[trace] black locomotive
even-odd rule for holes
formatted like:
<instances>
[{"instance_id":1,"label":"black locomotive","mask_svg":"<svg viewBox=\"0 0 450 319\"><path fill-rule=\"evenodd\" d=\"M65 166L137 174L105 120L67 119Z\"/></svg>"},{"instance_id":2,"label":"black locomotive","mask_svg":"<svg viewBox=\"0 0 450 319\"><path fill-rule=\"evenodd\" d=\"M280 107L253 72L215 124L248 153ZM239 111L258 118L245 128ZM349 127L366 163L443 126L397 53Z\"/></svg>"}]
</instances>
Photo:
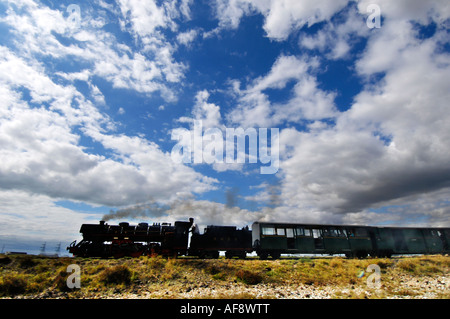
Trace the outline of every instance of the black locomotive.
<instances>
[{"instance_id":1,"label":"black locomotive","mask_svg":"<svg viewBox=\"0 0 450 319\"><path fill-rule=\"evenodd\" d=\"M144 255L148 255L159 254L169 256L186 255L187 251L189 235L189 231L193 224L192 217L188 222L178 221L173 225L166 223L149 225L148 223L140 223L136 226L132 226L126 222L119 223L119 225L109 225L103 221L98 224L83 224L80 229L83 238L78 244L74 240L67 249L75 256L84 257L115 257L117 258L126 256L137 257Z\"/></svg>"},{"instance_id":2,"label":"black locomotive","mask_svg":"<svg viewBox=\"0 0 450 319\"><path fill-rule=\"evenodd\" d=\"M191 217L188 221L176 221L173 225L166 223L150 225L146 223L134 225L124 222L117 225L109 225L103 221L98 224L82 224L80 232L84 238L78 243L72 242L67 249L76 257L122 257L126 256L137 257L143 255L184 256L194 256L202 258L219 258L219 251L224 251L227 258L245 258L248 253L254 252L262 259L270 258L275 259L284 254L343 254L348 257L361 257L372 256L389 257L395 254L450 254L450 228L414 228L330 225L254 222L251 230L247 227L240 229L234 226L221 226L209 225L201 235Z\"/></svg>"}]
</instances>

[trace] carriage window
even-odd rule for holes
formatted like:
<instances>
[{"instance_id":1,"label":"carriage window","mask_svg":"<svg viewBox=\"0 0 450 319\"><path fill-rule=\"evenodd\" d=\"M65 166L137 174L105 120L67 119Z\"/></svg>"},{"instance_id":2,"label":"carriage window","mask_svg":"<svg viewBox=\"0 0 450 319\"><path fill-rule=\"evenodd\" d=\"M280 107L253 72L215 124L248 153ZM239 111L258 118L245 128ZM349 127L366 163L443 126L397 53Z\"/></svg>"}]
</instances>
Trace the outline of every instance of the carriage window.
<instances>
[{"instance_id":1,"label":"carriage window","mask_svg":"<svg viewBox=\"0 0 450 319\"><path fill-rule=\"evenodd\" d=\"M310 237L311 235L311 230L307 228L299 227L297 227L296 230L296 236L306 236Z\"/></svg>"},{"instance_id":2,"label":"carriage window","mask_svg":"<svg viewBox=\"0 0 450 319\"><path fill-rule=\"evenodd\" d=\"M440 237L440 232L437 230L430 230L431 236L436 237Z\"/></svg>"},{"instance_id":3,"label":"carriage window","mask_svg":"<svg viewBox=\"0 0 450 319\"><path fill-rule=\"evenodd\" d=\"M320 229L312 229L313 236L314 238L318 238L322 237Z\"/></svg>"},{"instance_id":4,"label":"carriage window","mask_svg":"<svg viewBox=\"0 0 450 319\"><path fill-rule=\"evenodd\" d=\"M281 236L285 236L285 229L283 228L277 228L277 235Z\"/></svg>"},{"instance_id":5,"label":"carriage window","mask_svg":"<svg viewBox=\"0 0 450 319\"><path fill-rule=\"evenodd\" d=\"M329 234L327 235L334 237L338 237L339 235L339 234L338 230L334 228L330 228L329 230Z\"/></svg>"},{"instance_id":6,"label":"carriage window","mask_svg":"<svg viewBox=\"0 0 450 319\"><path fill-rule=\"evenodd\" d=\"M292 228L286 228L286 234L288 238L293 238L294 236L294 229Z\"/></svg>"},{"instance_id":7,"label":"carriage window","mask_svg":"<svg viewBox=\"0 0 450 319\"><path fill-rule=\"evenodd\" d=\"M358 237L364 237L368 236L367 230L363 228L357 228L355 231L355 235Z\"/></svg>"},{"instance_id":8,"label":"carriage window","mask_svg":"<svg viewBox=\"0 0 450 319\"><path fill-rule=\"evenodd\" d=\"M275 228L273 227L263 227L262 230L262 234L265 235L275 235Z\"/></svg>"},{"instance_id":9,"label":"carriage window","mask_svg":"<svg viewBox=\"0 0 450 319\"><path fill-rule=\"evenodd\" d=\"M346 233L344 229L336 228L333 227L328 230L327 236L336 237L346 237Z\"/></svg>"},{"instance_id":10,"label":"carriage window","mask_svg":"<svg viewBox=\"0 0 450 319\"><path fill-rule=\"evenodd\" d=\"M348 234L348 237L367 237L368 235L368 233L366 229L362 228L352 228L347 230Z\"/></svg>"}]
</instances>

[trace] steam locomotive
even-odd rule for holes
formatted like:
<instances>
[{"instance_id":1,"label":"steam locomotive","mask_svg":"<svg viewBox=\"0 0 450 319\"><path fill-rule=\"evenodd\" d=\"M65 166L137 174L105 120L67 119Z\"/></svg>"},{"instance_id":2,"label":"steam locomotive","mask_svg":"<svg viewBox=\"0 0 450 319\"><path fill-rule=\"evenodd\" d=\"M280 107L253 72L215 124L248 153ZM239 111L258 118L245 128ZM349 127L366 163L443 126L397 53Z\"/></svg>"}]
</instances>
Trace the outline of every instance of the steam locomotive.
<instances>
[{"instance_id":1,"label":"steam locomotive","mask_svg":"<svg viewBox=\"0 0 450 319\"><path fill-rule=\"evenodd\" d=\"M97 224L82 224L80 231L83 238L79 243L73 242L66 249L76 257L138 257L142 255L185 256L195 256L201 258L219 258L219 251L224 251L227 258L244 258L250 253L254 252L262 259L277 259L283 254L324 254L331 255L340 254L350 257L364 258L368 256L389 257L395 254L450 254L450 228L420 228L309 224L253 222L251 231L247 226L241 229L235 226L207 226L201 235L193 219L187 221L177 221L172 225L168 223L141 223L134 225L124 222L114 225L109 225L102 220Z\"/></svg>"}]
</instances>

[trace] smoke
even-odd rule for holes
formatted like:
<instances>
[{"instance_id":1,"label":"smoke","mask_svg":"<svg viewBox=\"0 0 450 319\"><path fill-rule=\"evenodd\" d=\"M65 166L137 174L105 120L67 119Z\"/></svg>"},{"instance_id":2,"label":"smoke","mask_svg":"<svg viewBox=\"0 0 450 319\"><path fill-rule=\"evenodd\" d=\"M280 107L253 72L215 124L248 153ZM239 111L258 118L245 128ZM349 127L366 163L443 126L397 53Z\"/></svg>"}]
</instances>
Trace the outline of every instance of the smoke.
<instances>
[{"instance_id":1,"label":"smoke","mask_svg":"<svg viewBox=\"0 0 450 319\"><path fill-rule=\"evenodd\" d=\"M102 218L105 222L113 219L126 219L147 218L152 217L150 218L155 218L161 217L168 214L167 213L171 208L170 206L157 203L152 201L147 203L139 204L128 207L115 210L110 210L110 213L103 216Z\"/></svg>"},{"instance_id":2,"label":"smoke","mask_svg":"<svg viewBox=\"0 0 450 319\"><path fill-rule=\"evenodd\" d=\"M186 221L191 217L195 218L196 224L202 229L208 225L225 225L243 227L247 225L250 226L255 221L268 216L261 212L255 212L240 208L236 206L229 207L230 201L226 204L203 200L183 199L185 200L175 200L168 204L161 204L154 202L145 203L110 211L110 213L103 216L103 220L108 221L112 220L123 221L127 221L139 219L143 222L174 222L179 220Z\"/></svg>"},{"instance_id":3,"label":"smoke","mask_svg":"<svg viewBox=\"0 0 450 319\"><path fill-rule=\"evenodd\" d=\"M227 190L225 194L226 198L226 207L229 208L237 206L238 198L238 188L234 187L235 188L229 189Z\"/></svg>"},{"instance_id":4,"label":"smoke","mask_svg":"<svg viewBox=\"0 0 450 319\"><path fill-rule=\"evenodd\" d=\"M269 207L273 209L277 207L281 206L282 202L281 195L281 187L280 182L281 181L277 180L272 183L268 185L268 189L267 189L269 197L269 201L268 206Z\"/></svg>"},{"instance_id":5,"label":"smoke","mask_svg":"<svg viewBox=\"0 0 450 319\"><path fill-rule=\"evenodd\" d=\"M188 198L179 199L164 203L160 203L154 200L114 210L110 210L109 214L105 214L102 219L106 221L114 220L119 221L139 220L145 222L174 222L178 220L187 220L191 217L195 218L195 222L201 227L209 225L226 225L242 227L247 225L251 225L254 221L278 220L276 209L280 201L280 184L274 183L270 185L266 185L265 198L264 202L266 206L257 211L252 211L245 209L239 207L239 189L236 187L227 189L224 194L225 203L221 203L205 200L196 200Z\"/></svg>"}]
</instances>

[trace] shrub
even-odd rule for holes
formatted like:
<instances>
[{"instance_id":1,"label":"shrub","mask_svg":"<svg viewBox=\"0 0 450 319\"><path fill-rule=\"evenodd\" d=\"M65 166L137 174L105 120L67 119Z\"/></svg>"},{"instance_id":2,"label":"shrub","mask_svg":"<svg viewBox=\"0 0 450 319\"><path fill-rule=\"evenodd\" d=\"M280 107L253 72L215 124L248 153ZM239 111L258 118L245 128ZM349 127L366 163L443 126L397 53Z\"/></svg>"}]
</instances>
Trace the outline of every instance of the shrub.
<instances>
[{"instance_id":1,"label":"shrub","mask_svg":"<svg viewBox=\"0 0 450 319\"><path fill-rule=\"evenodd\" d=\"M255 285L260 283L263 281L263 277L259 274L258 273L246 270L240 270L236 273L236 277L243 282L250 285Z\"/></svg>"},{"instance_id":2,"label":"shrub","mask_svg":"<svg viewBox=\"0 0 450 319\"><path fill-rule=\"evenodd\" d=\"M19 266L19 267L24 269L31 268L37 265L38 263L38 262L34 260L31 256L27 256L22 259L20 259Z\"/></svg>"},{"instance_id":3,"label":"shrub","mask_svg":"<svg viewBox=\"0 0 450 319\"><path fill-rule=\"evenodd\" d=\"M221 269L217 266L213 264L214 265L210 265L206 267L205 271L210 274L213 275L215 275L221 272Z\"/></svg>"},{"instance_id":4,"label":"shrub","mask_svg":"<svg viewBox=\"0 0 450 319\"><path fill-rule=\"evenodd\" d=\"M5 275L4 275L0 282L0 294L3 295L12 296L23 293L25 292L27 287L27 283L25 279L23 277L18 274L7 274Z\"/></svg>"},{"instance_id":5,"label":"shrub","mask_svg":"<svg viewBox=\"0 0 450 319\"><path fill-rule=\"evenodd\" d=\"M375 263L382 269L387 269L393 265L395 263L391 260L387 259L382 259L380 260L379 260Z\"/></svg>"},{"instance_id":6,"label":"shrub","mask_svg":"<svg viewBox=\"0 0 450 319\"><path fill-rule=\"evenodd\" d=\"M59 291L64 292L68 292L74 290L70 288L69 288L67 284L67 280L69 275L69 272L68 274L65 268L58 272L54 280L54 285Z\"/></svg>"},{"instance_id":7,"label":"shrub","mask_svg":"<svg viewBox=\"0 0 450 319\"><path fill-rule=\"evenodd\" d=\"M12 260L7 256L0 256L0 264L2 265L6 265L10 263L11 263Z\"/></svg>"},{"instance_id":8,"label":"shrub","mask_svg":"<svg viewBox=\"0 0 450 319\"><path fill-rule=\"evenodd\" d=\"M227 275L221 272L217 273L216 273L212 275L212 278L216 280L226 280L227 276Z\"/></svg>"},{"instance_id":9,"label":"shrub","mask_svg":"<svg viewBox=\"0 0 450 319\"><path fill-rule=\"evenodd\" d=\"M99 275L99 280L104 283L107 284L129 284L131 281L131 272L127 266L123 265L118 265L106 269L102 271Z\"/></svg>"}]
</instances>

